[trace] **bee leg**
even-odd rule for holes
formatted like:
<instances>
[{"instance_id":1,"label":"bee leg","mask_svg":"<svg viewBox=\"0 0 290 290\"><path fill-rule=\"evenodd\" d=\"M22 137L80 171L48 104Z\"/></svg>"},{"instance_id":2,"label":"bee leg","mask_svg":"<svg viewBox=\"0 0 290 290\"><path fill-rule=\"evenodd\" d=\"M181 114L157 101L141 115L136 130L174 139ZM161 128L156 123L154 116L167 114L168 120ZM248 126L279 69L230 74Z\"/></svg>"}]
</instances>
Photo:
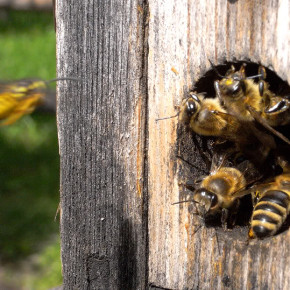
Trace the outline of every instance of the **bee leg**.
<instances>
[{"instance_id":1,"label":"bee leg","mask_svg":"<svg viewBox=\"0 0 290 290\"><path fill-rule=\"evenodd\" d=\"M256 121L273 134L285 142L290 145L290 140L281 133L269 125L254 108L249 105L246 106L246 107ZM258 129L253 126L251 126L251 130L255 133L256 137L263 143L267 144L271 149L275 149L276 148L276 144L273 137L269 135L265 134ZM265 140L266 135L268 140L269 141L265 142L263 142L263 138Z\"/></svg>"},{"instance_id":2,"label":"bee leg","mask_svg":"<svg viewBox=\"0 0 290 290\"><path fill-rule=\"evenodd\" d=\"M211 162L207 155L206 156L205 151L208 151L204 149L206 148L201 148L204 147L204 143L200 144L197 138L195 137L198 135L192 132L192 134L191 134L193 142L200 155L202 159L205 163L207 168L210 168ZM205 141L200 141L203 142Z\"/></svg>"},{"instance_id":3,"label":"bee leg","mask_svg":"<svg viewBox=\"0 0 290 290\"><path fill-rule=\"evenodd\" d=\"M281 100L273 105L268 106L265 110L264 112L267 114L270 114L277 113L285 111L289 109L289 101L284 98L281 99Z\"/></svg>"},{"instance_id":4,"label":"bee leg","mask_svg":"<svg viewBox=\"0 0 290 290\"><path fill-rule=\"evenodd\" d=\"M246 63L243 63L241 66L239 71L242 77L242 79L245 79L246 78L245 71Z\"/></svg>"},{"instance_id":5,"label":"bee leg","mask_svg":"<svg viewBox=\"0 0 290 290\"><path fill-rule=\"evenodd\" d=\"M193 226L196 226L196 227L194 230L193 234L197 233L201 228L203 226L200 224L198 225L197 226L195 225Z\"/></svg>"},{"instance_id":6,"label":"bee leg","mask_svg":"<svg viewBox=\"0 0 290 290\"><path fill-rule=\"evenodd\" d=\"M176 158L180 159L184 162L191 166L193 168L198 169L196 170L201 170L204 174L208 174L208 172L197 166L193 164L187 160L182 157L183 156L177 155L176 154Z\"/></svg>"},{"instance_id":7,"label":"bee leg","mask_svg":"<svg viewBox=\"0 0 290 290\"><path fill-rule=\"evenodd\" d=\"M259 199L259 198L261 194L261 192L257 191L253 191L251 194L252 199L252 203L253 207L254 208Z\"/></svg>"},{"instance_id":8,"label":"bee leg","mask_svg":"<svg viewBox=\"0 0 290 290\"><path fill-rule=\"evenodd\" d=\"M223 106L224 104L223 99L222 99L220 90L219 81L214 81L214 87L216 94L216 95L221 103Z\"/></svg>"},{"instance_id":9,"label":"bee leg","mask_svg":"<svg viewBox=\"0 0 290 290\"><path fill-rule=\"evenodd\" d=\"M202 175L194 179L194 184L196 185L200 184L203 180L204 179L209 175Z\"/></svg>"},{"instance_id":10,"label":"bee leg","mask_svg":"<svg viewBox=\"0 0 290 290\"><path fill-rule=\"evenodd\" d=\"M226 71L225 77L227 77L232 74L236 71L234 65L231 65L231 68L227 70L227 73Z\"/></svg>"},{"instance_id":11,"label":"bee leg","mask_svg":"<svg viewBox=\"0 0 290 290\"><path fill-rule=\"evenodd\" d=\"M185 188L186 188L191 191L195 191L196 188L195 187L196 184L194 180L188 180L187 182L183 184Z\"/></svg>"},{"instance_id":12,"label":"bee leg","mask_svg":"<svg viewBox=\"0 0 290 290\"><path fill-rule=\"evenodd\" d=\"M264 81L266 78L266 71L264 67L262 66L260 66L258 70L258 74L260 75L259 80L259 93L261 97L263 96L264 92L265 85L265 81Z\"/></svg>"},{"instance_id":13,"label":"bee leg","mask_svg":"<svg viewBox=\"0 0 290 290\"><path fill-rule=\"evenodd\" d=\"M213 147L225 144L227 141L228 143L228 140L222 139L216 139L212 144Z\"/></svg>"},{"instance_id":14,"label":"bee leg","mask_svg":"<svg viewBox=\"0 0 290 290\"><path fill-rule=\"evenodd\" d=\"M248 233L247 239L244 241L242 242L246 245L244 246L249 246L250 240L251 238Z\"/></svg>"},{"instance_id":15,"label":"bee leg","mask_svg":"<svg viewBox=\"0 0 290 290\"><path fill-rule=\"evenodd\" d=\"M225 208L223 208L222 211L221 220L222 226L224 231L227 231L228 230L227 223L228 218L229 214L229 210Z\"/></svg>"},{"instance_id":16,"label":"bee leg","mask_svg":"<svg viewBox=\"0 0 290 290\"><path fill-rule=\"evenodd\" d=\"M253 231L251 227L250 228L248 232L248 239L247 237L248 244L250 241L250 240L255 238L254 232Z\"/></svg>"},{"instance_id":17,"label":"bee leg","mask_svg":"<svg viewBox=\"0 0 290 290\"><path fill-rule=\"evenodd\" d=\"M262 98L264 92L265 82L262 80L260 80L259 83L259 93Z\"/></svg>"},{"instance_id":18,"label":"bee leg","mask_svg":"<svg viewBox=\"0 0 290 290\"><path fill-rule=\"evenodd\" d=\"M208 144L208 140L206 138L202 138L201 141L201 147L203 151L208 153L210 159L212 159L212 155L210 150L208 149L210 148Z\"/></svg>"},{"instance_id":19,"label":"bee leg","mask_svg":"<svg viewBox=\"0 0 290 290\"><path fill-rule=\"evenodd\" d=\"M233 227L235 225L238 211L240 203L241 202L237 199L234 204L231 208L231 210L229 216L229 222L231 227Z\"/></svg>"},{"instance_id":20,"label":"bee leg","mask_svg":"<svg viewBox=\"0 0 290 290\"><path fill-rule=\"evenodd\" d=\"M239 151L235 151L234 153L233 160L233 164L235 164L236 165L241 163L246 160L246 159L245 155L241 152Z\"/></svg>"}]
</instances>

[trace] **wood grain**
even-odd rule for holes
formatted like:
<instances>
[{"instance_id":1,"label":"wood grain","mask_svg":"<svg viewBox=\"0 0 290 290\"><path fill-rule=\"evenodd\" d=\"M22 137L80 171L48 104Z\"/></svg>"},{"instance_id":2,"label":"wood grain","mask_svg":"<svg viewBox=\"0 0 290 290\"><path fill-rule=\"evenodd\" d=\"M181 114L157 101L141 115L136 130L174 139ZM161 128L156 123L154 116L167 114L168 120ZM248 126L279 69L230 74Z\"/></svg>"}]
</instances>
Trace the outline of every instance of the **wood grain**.
<instances>
[{"instance_id":1,"label":"wood grain","mask_svg":"<svg viewBox=\"0 0 290 290\"><path fill-rule=\"evenodd\" d=\"M177 118L156 122L156 118L171 116L177 113L174 107L179 104L196 82L210 67L209 59L217 65L226 61L245 60L262 64L273 70L284 80L290 82L288 68L290 64L290 38L289 29L290 1L276 1L272 0L260 1L183 1L149 1L150 14L149 29L148 81L148 98L149 115L148 122L149 136L148 159L149 223L149 282L152 287L160 287L168 289L290 289L290 277L288 268L290 260L290 231L262 241L252 241L247 246L247 229L239 228L227 233L222 231L203 227L195 234L196 225L201 223L191 212L191 208L186 204L178 206L171 203L184 199L185 194L178 185L181 179L187 177L187 171L194 176L203 175L206 168L196 147L180 144L188 140L190 135L179 135L177 128ZM196 168L191 170L176 157L180 152L180 145L189 150L187 155Z\"/></svg>"},{"instance_id":2,"label":"wood grain","mask_svg":"<svg viewBox=\"0 0 290 290\"><path fill-rule=\"evenodd\" d=\"M147 257L146 253L147 229L147 197L145 159L146 129L145 125L147 97L146 36L147 7L144 1L79 1L56 1L57 55L57 68L58 76L77 77L83 80L78 82L63 82L58 85L58 98L57 102L58 116L59 144L61 163L61 249L64 284L62 289L145 289Z\"/></svg>"}]
</instances>

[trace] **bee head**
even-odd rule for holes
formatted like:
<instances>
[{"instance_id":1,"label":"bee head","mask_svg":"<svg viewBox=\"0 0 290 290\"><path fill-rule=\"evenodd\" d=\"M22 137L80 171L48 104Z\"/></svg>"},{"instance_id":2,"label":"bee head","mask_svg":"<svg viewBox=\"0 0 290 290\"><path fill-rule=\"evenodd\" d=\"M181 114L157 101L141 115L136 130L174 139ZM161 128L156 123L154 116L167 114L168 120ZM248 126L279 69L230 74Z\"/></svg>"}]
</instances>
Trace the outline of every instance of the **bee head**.
<instances>
[{"instance_id":1,"label":"bee head","mask_svg":"<svg viewBox=\"0 0 290 290\"><path fill-rule=\"evenodd\" d=\"M192 92L190 92L188 99L187 97L186 106L186 110L188 115L191 116L195 114L200 107L201 101L198 96L198 95Z\"/></svg>"},{"instance_id":2,"label":"bee head","mask_svg":"<svg viewBox=\"0 0 290 290\"><path fill-rule=\"evenodd\" d=\"M225 78L220 81L220 88L223 95L229 96L232 98L236 98L240 96L241 96L240 92L245 92L246 87L245 86L244 80L240 73L241 72L236 72L230 76Z\"/></svg>"},{"instance_id":3,"label":"bee head","mask_svg":"<svg viewBox=\"0 0 290 290\"><path fill-rule=\"evenodd\" d=\"M203 216L207 214L211 211L214 211L215 208L218 203L218 198L216 194L204 188L200 188L195 191L195 193L193 199L196 201L199 214Z\"/></svg>"},{"instance_id":4,"label":"bee head","mask_svg":"<svg viewBox=\"0 0 290 290\"><path fill-rule=\"evenodd\" d=\"M197 94L191 92L188 98L184 100L181 106L180 113L180 118L183 122L184 123L189 123L192 116L193 116L199 111L201 103L201 101L198 96Z\"/></svg>"}]
</instances>

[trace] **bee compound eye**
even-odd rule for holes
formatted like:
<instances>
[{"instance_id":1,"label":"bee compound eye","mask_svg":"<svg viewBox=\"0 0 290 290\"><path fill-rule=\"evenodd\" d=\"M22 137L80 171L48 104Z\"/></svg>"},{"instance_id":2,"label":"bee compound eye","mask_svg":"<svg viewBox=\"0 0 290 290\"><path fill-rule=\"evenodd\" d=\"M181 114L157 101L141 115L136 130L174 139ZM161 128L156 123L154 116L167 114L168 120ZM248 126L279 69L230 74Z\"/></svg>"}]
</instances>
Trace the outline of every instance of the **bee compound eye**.
<instances>
[{"instance_id":1,"label":"bee compound eye","mask_svg":"<svg viewBox=\"0 0 290 290\"><path fill-rule=\"evenodd\" d=\"M198 103L200 103L201 102L197 94L196 94L192 92L189 94L191 99L193 100L191 101L194 101Z\"/></svg>"},{"instance_id":2,"label":"bee compound eye","mask_svg":"<svg viewBox=\"0 0 290 290\"><path fill-rule=\"evenodd\" d=\"M279 112L278 113L283 110L287 109L287 105L286 100L283 100L282 98L282 100L276 103L276 104L269 108L265 109L265 113L269 113L268 114Z\"/></svg>"},{"instance_id":3,"label":"bee compound eye","mask_svg":"<svg viewBox=\"0 0 290 290\"><path fill-rule=\"evenodd\" d=\"M239 94L237 94L241 91L242 85L242 81L238 80L233 80L230 84L226 84L225 91L227 95L231 96L231 98L234 98L239 96Z\"/></svg>"},{"instance_id":4,"label":"bee compound eye","mask_svg":"<svg viewBox=\"0 0 290 290\"><path fill-rule=\"evenodd\" d=\"M216 194L212 194L211 199L211 208L215 207L217 205L218 201L217 195Z\"/></svg>"},{"instance_id":5,"label":"bee compound eye","mask_svg":"<svg viewBox=\"0 0 290 290\"><path fill-rule=\"evenodd\" d=\"M187 112L189 115L193 115L196 111L197 109L195 101L193 99L189 99L187 102Z\"/></svg>"},{"instance_id":6,"label":"bee compound eye","mask_svg":"<svg viewBox=\"0 0 290 290\"><path fill-rule=\"evenodd\" d=\"M200 188L200 189L196 191L196 193L199 197L200 202L205 205L207 209L214 207L218 202L218 199L216 194L204 188Z\"/></svg>"},{"instance_id":7,"label":"bee compound eye","mask_svg":"<svg viewBox=\"0 0 290 290\"><path fill-rule=\"evenodd\" d=\"M240 90L241 86L240 84L241 84L240 80L235 80L230 88L231 92L233 95L233 96Z\"/></svg>"}]
</instances>

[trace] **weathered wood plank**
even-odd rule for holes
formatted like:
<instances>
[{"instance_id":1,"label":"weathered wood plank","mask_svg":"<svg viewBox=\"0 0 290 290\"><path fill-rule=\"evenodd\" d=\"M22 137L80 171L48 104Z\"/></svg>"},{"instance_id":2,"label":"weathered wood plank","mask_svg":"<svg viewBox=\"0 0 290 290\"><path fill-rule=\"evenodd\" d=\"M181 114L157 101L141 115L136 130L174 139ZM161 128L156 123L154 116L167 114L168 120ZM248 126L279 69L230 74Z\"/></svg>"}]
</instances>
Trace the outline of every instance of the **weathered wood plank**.
<instances>
[{"instance_id":1,"label":"weathered wood plank","mask_svg":"<svg viewBox=\"0 0 290 290\"><path fill-rule=\"evenodd\" d=\"M289 28L290 20L290 1L211 1L149 1L150 12L149 33L148 79L149 101L149 145L148 149L149 183L149 281L152 285L172 289L289 289L290 277L288 270L290 249L290 231L263 241L252 241L249 246L245 242L247 233L245 229L237 229L229 234L218 230L217 239L214 228L203 228L194 234L195 225L201 222L191 213L188 204L174 206L170 203L183 199L184 195L178 185L181 178L186 178L189 171L184 163L176 158L181 143L187 140L180 140L176 130L178 118L155 122L155 119L176 114L174 106L179 104L196 82L210 67L209 58L216 64L236 60L249 60L256 63L260 63L272 69L282 78L290 83L288 68L290 64ZM188 146L190 161L200 169L193 170L192 176L202 175L206 169L194 147Z\"/></svg>"},{"instance_id":2,"label":"weathered wood plank","mask_svg":"<svg viewBox=\"0 0 290 290\"><path fill-rule=\"evenodd\" d=\"M82 78L80 82L63 82L58 85L58 98L57 102L60 156L61 160L61 236L64 289L144 289L146 278L147 200L145 161L145 142L146 133L145 126L147 97L146 92L147 73L146 62L146 31L147 11L146 2L141 0L121 1L61 1L56 1L57 51L57 66L58 76L72 76Z\"/></svg>"}]
</instances>

